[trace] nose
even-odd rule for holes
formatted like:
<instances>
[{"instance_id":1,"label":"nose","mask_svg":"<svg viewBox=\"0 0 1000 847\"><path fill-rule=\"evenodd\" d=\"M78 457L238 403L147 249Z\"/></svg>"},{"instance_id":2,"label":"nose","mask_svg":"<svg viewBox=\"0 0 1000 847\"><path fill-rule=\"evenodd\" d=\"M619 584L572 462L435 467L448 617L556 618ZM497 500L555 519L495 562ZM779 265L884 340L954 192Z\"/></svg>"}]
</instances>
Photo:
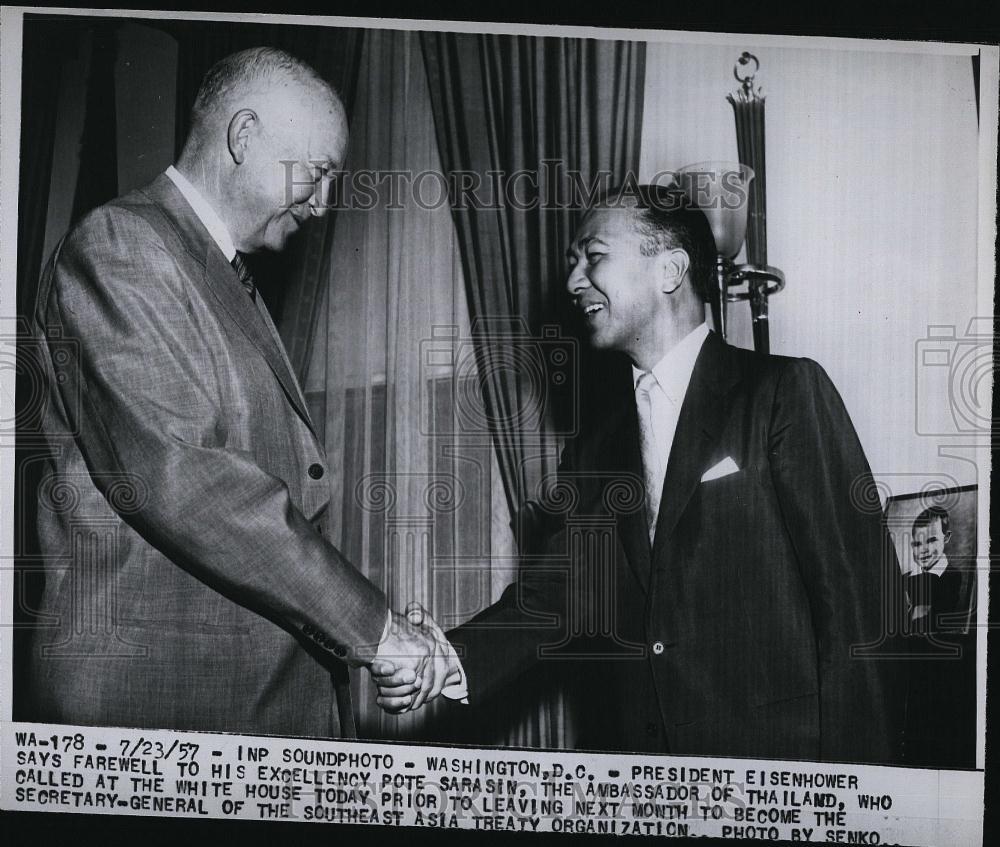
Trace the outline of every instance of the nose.
<instances>
[{"instance_id":1,"label":"nose","mask_svg":"<svg viewBox=\"0 0 1000 847\"><path fill-rule=\"evenodd\" d=\"M323 217L329 210L331 202L330 195L331 197L332 178L329 176L322 176L317 184L315 190L308 200L309 211L311 216L316 217Z\"/></svg>"},{"instance_id":2,"label":"nose","mask_svg":"<svg viewBox=\"0 0 1000 847\"><path fill-rule=\"evenodd\" d=\"M584 271L585 263L582 261L577 261L570 270L568 276L566 284L566 288L569 294L573 296L579 296L580 293L591 285Z\"/></svg>"},{"instance_id":3,"label":"nose","mask_svg":"<svg viewBox=\"0 0 1000 847\"><path fill-rule=\"evenodd\" d=\"M309 197L308 204L308 208L310 216L320 218L327 214L329 207L321 195L318 188L316 192Z\"/></svg>"},{"instance_id":4,"label":"nose","mask_svg":"<svg viewBox=\"0 0 1000 847\"><path fill-rule=\"evenodd\" d=\"M309 212L312 217L316 218L320 218L326 215L328 211L328 207L324 204L315 202L315 195L309 200Z\"/></svg>"}]
</instances>

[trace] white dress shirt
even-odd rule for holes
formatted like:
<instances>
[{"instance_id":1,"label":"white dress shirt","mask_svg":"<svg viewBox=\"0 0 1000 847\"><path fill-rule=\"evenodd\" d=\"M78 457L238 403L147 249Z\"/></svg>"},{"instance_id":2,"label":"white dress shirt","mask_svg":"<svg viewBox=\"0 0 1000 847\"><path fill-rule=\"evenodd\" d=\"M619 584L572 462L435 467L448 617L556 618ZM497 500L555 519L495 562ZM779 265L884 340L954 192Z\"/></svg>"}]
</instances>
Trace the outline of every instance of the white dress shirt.
<instances>
[{"instance_id":1,"label":"white dress shirt","mask_svg":"<svg viewBox=\"0 0 1000 847\"><path fill-rule=\"evenodd\" d=\"M669 351L652 370L657 383L650 392L653 423L657 435L656 442L661 467L665 470L675 434L680 411L700 350L709 332L707 325L704 321ZM461 673L461 682L450 690L446 689L444 695L456 699L463 698L467 691L467 681L459 660L458 666ZM645 372L633 366L633 387L637 386L639 380ZM662 490L663 479L659 483Z\"/></svg>"},{"instance_id":2,"label":"white dress shirt","mask_svg":"<svg viewBox=\"0 0 1000 847\"><path fill-rule=\"evenodd\" d=\"M939 577L943 575L949 566L948 560L946 555L942 554L931 568L923 572L927 573L934 576Z\"/></svg>"},{"instance_id":3,"label":"white dress shirt","mask_svg":"<svg viewBox=\"0 0 1000 847\"><path fill-rule=\"evenodd\" d=\"M655 433L654 445L658 460L656 478L660 489L649 493L655 503L661 502L663 482L682 406L698 355L709 332L707 324L703 322L680 341L651 370L656 381L650 386L649 395L653 429ZM635 389L645 372L633 366L633 384ZM637 413L643 414L641 407Z\"/></svg>"},{"instance_id":4,"label":"white dress shirt","mask_svg":"<svg viewBox=\"0 0 1000 847\"><path fill-rule=\"evenodd\" d=\"M910 575L915 576L924 573L939 578L947 571L949 565L948 560L946 555L942 554L932 567L927 570L918 569L917 571L911 571ZM931 608L930 603L918 605L914 604L911 610L911 620L916 621L929 615Z\"/></svg>"},{"instance_id":5,"label":"white dress shirt","mask_svg":"<svg viewBox=\"0 0 1000 847\"><path fill-rule=\"evenodd\" d=\"M203 196L172 164L166 169L165 174L175 185L187 201L198 218L205 227L228 261L232 262L236 255L236 249L228 229L217 213Z\"/></svg>"}]
</instances>

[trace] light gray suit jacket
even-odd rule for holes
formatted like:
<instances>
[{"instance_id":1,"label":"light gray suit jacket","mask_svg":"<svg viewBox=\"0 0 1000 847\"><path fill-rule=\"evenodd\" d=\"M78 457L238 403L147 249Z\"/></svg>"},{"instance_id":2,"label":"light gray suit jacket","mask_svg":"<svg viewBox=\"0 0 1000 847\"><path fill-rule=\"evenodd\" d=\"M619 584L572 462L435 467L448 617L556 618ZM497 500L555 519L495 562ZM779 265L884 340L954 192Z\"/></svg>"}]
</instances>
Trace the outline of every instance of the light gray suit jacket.
<instances>
[{"instance_id":1,"label":"light gray suit jacket","mask_svg":"<svg viewBox=\"0 0 1000 847\"><path fill-rule=\"evenodd\" d=\"M302 395L269 317L255 306L222 253L172 182L162 175L151 184L91 212L63 241L43 274L33 328L47 369L45 426L51 454L39 491L39 534L46 576L41 612L46 625L33 637L30 690L33 713L40 721L322 736L354 734L344 661L357 664L378 645L386 617L386 599L323 537L322 526L329 500L328 463L311 425Z\"/></svg>"}]
</instances>

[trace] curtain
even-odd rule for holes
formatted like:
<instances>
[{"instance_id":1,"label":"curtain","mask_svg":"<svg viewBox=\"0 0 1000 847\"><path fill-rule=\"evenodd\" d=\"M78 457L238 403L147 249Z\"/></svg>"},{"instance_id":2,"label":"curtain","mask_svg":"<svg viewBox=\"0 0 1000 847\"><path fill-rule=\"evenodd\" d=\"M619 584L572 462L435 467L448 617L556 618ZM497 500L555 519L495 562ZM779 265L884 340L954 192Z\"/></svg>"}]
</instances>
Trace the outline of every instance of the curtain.
<instances>
[{"instance_id":1,"label":"curtain","mask_svg":"<svg viewBox=\"0 0 1000 847\"><path fill-rule=\"evenodd\" d=\"M72 42L58 25L26 17L23 30L20 168L19 172L16 295L17 332L19 336L29 332L38 279L44 259L44 247L60 81L65 57L72 52ZM40 586L27 573L32 558L38 555L35 490L40 472L40 460L47 452L39 436L43 406L39 392L41 365L32 344L18 343L16 352L15 403L15 423L18 434L15 456L16 486L14 499L15 553L17 562L14 615L14 651L19 656L27 631L26 626L34 622L30 611L34 606ZM24 691L22 679L28 663L14 662L14 693ZM15 709L20 707L20 701L15 699Z\"/></svg>"},{"instance_id":2,"label":"curtain","mask_svg":"<svg viewBox=\"0 0 1000 847\"><path fill-rule=\"evenodd\" d=\"M17 285L18 315L26 316L30 313L43 260L43 250L51 174L59 89L63 60L69 47L61 32L54 32L52 23L34 21L28 17L23 25L23 48L21 130L21 147L18 204L19 211Z\"/></svg>"},{"instance_id":3,"label":"curtain","mask_svg":"<svg viewBox=\"0 0 1000 847\"><path fill-rule=\"evenodd\" d=\"M84 214L118 195L117 149L116 145L115 66L117 54L116 30L121 26L117 21L102 21L94 25L91 57L87 86L86 113L80 152L80 169L73 203L72 220L73 224Z\"/></svg>"},{"instance_id":4,"label":"curtain","mask_svg":"<svg viewBox=\"0 0 1000 847\"><path fill-rule=\"evenodd\" d=\"M450 174L495 175L496 201L485 209L459 202L453 208L484 396L506 496L522 552L531 552L534 508L556 467L562 436L574 433L592 401L587 385L605 385L623 362L579 352L574 358L587 382L573 380L574 370L555 367L545 352L561 340L560 332L545 328L550 325L566 327L572 340L580 331L567 311L565 251L575 226L577 211L592 188L620 184L638 171L642 120L645 44L629 42L429 32L421 35L442 161ZM548 681L557 694L542 699L536 680L502 705L488 723L506 729L505 744L573 747L571 715L560 693L567 681Z\"/></svg>"},{"instance_id":5,"label":"curtain","mask_svg":"<svg viewBox=\"0 0 1000 847\"><path fill-rule=\"evenodd\" d=\"M23 32L20 165L18 194L17 329L19 337L29 333L41 271L64 226L117 193L117 164L114 147L115 121L113 93L117 22L70 21L26 15ZM36 492L48 451L40 426L44 407L42 367L33 344L18 343L16 356L15 407L16 445L14 510L16 570L14 652L21 656L32 626L37 625L36 609L43 584L38 572L37 505ZM87 79L80 85L86 101L86 122L79 139L79 168L67 170L54 160L59 132L72 134L73 122L60 113L67 77L82 69ZM61 176L71 172L72 180L64 187L65 216L56 227L49 206ZM25 662L14 662L15 693L25 690L21 680L29 665ZM18 715L23 705L19 698L15 704Z\"/></svg>"},{"instance_id":6,"label":"curtain","mask_svg":"<svg viewBox=\"0 0 1000 847\"><path fill-rule=\"evenodd\" d=\"M364 34L361 29L253 24L211 23L194 21L166 21L159 24L178 40L176 147L178 156L190 127L190 112L203 76L216 61L234 52L256 46L275 46L307 62L338 91L350 119ZM329 214L295 236L281 254L257 254L249 258L260 291L271 312L299 378L303 378L307 356L314 336L320 280L327 278L336 215Z\"/></svg>"},{"instance_id":7,"label":"curtain","mask_svg":"<svg viewBox=\"0 0 1000 847\"><path fill-rule=\"evenodd\" d=\"M369 32L363 48L348 162L351 183L344 186L328 263L322 264L319 316L303 385L323 436L331 468L332 501L328 521L334 542L368 578L385 589L392 608L403 609L412 599L422 603L445 629L463 620L493 597L495 583L506 584L514 573L509 521L487 427L474 425L484 417L471 344L461 262L447 200L435 187L441 168L418 36L412 32ZM374 703L374 689L366 672L358 671L352 679L362 738L454 738L468 711L439 701L410 716L386 717ZM397 192L382 177L400 174ZM422 184L426 202L418 202L414 187Z\"/></svg>"}]
</instances>

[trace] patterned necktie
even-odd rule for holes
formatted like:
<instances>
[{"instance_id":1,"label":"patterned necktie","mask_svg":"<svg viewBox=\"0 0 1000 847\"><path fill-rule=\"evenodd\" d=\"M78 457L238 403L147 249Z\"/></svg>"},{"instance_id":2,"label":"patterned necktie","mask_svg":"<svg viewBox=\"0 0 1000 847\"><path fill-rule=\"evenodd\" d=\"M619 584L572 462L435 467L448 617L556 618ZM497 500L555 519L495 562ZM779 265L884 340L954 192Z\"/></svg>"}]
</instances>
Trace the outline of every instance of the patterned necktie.
<instances>
[{"instance_id":1,"label":"patterned necktie","mask_svg":"<svg viewBox=\"0 0 1000 847\"><path fill-rule=\"evenodd\" d=\"M240 282L246 290L252 301L256 303L256 290L253 277L245 261L243 254L237 251L231 263L238 275Z\"/></svg>"},{"instance_id":2,"label":"patterned necktie","mask_svg":"<svg viewBox=\"0 0 1000 847\"><path fill-rule=\"evenodd\" d=\"M665 469L661 465L660 454L658 450L652 412L652 404L650 393L658 384L652 373L644 373L637 382L635 390L640 432L640 438L646 494L647 519L650 543L653 543L661 498Z\"/></svg>"}]
</instances>

